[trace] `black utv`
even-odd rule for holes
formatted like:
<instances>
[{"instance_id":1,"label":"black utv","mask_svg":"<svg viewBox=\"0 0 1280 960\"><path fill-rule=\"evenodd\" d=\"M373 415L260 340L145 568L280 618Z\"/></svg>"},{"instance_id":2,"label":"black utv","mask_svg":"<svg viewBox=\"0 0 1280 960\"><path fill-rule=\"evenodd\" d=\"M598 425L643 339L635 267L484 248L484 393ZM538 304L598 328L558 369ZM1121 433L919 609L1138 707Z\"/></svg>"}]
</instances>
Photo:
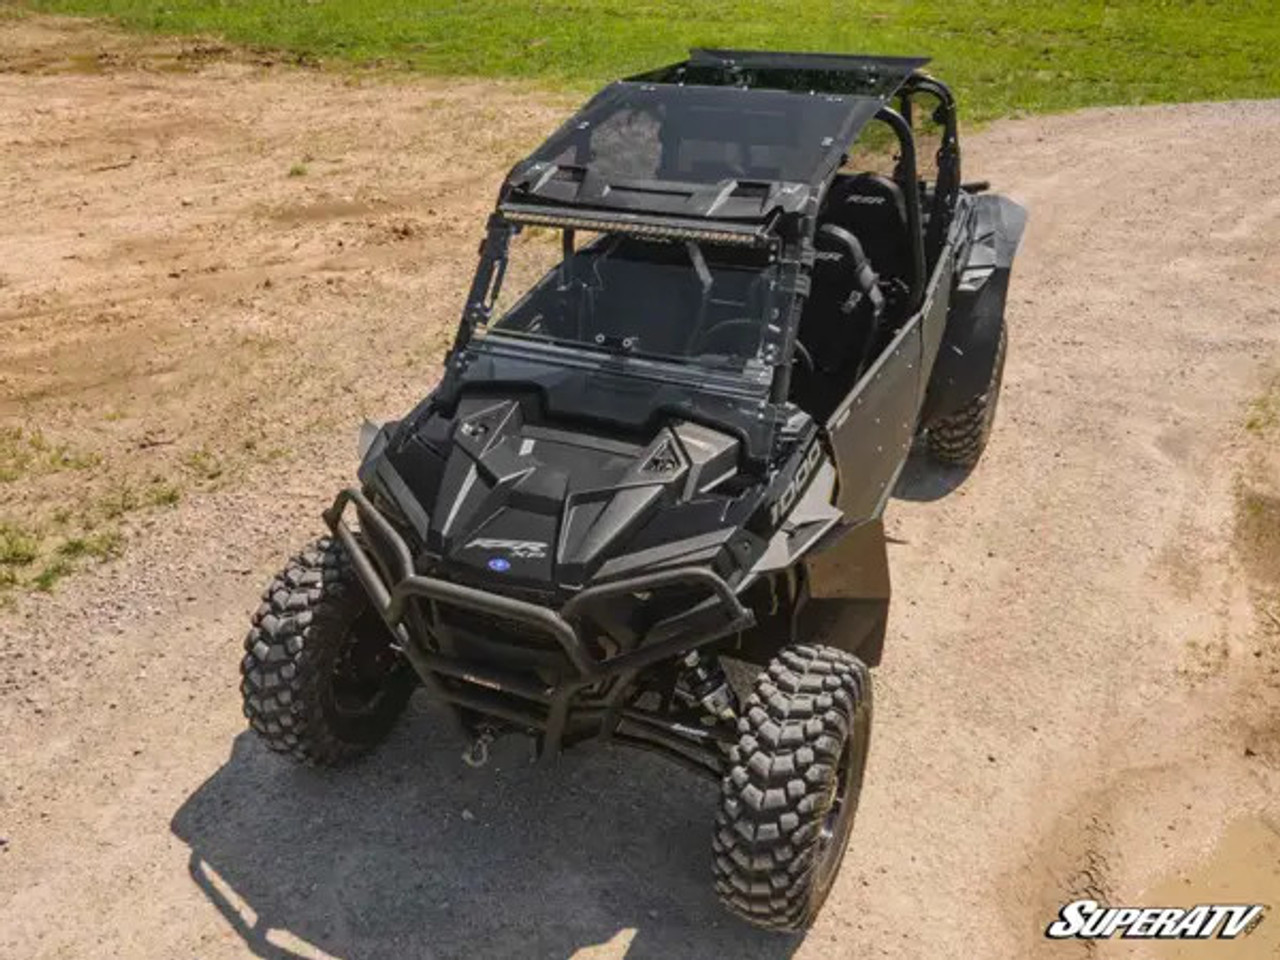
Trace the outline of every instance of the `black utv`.
<instances>
[{"instance_id":1,"label":"black utv","mask_svg":"<svg viewBox=\"0 0 1280 960\"><path fill-rule=\"evenodd\" d=\"M385 736L417 685L456 718L475 763L501 731L531 733L543 757L596 737L657 752L718 779L722 791L712 839L715 887L729 908L759 926L791 930L810 924L832 885L850 835L866 760L872 713L871 675L883 642L890 589L881 514L914 443L951 467L974 464L992 429L1005 354L1004 307L1011 263L1025 220L1020 206L961 180L955 102L947 87L921 71L924 59L697 49L686 61L608 85L506 177L480 249L478 269L439 386L403 419L362 431L359 483L341 492L323 516L331 534L294 558L266 592L245 644L242 690L247 718L269 747L310 764L337 764L368 751ZM918 161L917 136L934 130L937 153Z\"/></svg>"}]
</instances>

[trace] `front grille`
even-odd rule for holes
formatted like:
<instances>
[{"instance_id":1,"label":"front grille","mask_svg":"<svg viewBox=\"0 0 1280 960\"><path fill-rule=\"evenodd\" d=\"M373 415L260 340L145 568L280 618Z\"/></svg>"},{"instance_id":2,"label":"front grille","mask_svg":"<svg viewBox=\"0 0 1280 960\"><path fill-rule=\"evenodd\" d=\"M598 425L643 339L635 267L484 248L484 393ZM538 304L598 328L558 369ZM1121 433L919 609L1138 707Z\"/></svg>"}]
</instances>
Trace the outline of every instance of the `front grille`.
<instances>
[{"instance_id":1,"label":"front grille","mask_svg":"<svg viewBox=\"0 0 1280 960\"><path fill-rule=\"evenodd\" d=\"M501 642L517 648L539 651L560 651L560 645L550 634L532 627L520 621L492 614L441 603L438 608L441 619L446 626L491 642Z\"/></svg>"}]
</instances>

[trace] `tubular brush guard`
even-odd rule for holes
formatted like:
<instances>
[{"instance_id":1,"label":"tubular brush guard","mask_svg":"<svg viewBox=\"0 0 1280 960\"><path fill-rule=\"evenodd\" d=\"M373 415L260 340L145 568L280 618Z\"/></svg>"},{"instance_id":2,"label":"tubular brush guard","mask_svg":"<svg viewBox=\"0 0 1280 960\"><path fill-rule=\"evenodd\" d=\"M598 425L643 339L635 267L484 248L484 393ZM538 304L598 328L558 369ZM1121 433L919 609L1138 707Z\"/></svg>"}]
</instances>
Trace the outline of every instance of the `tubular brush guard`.
<instances>
[{"instance_id":1,"label":"tubular brush guard","mask_svg":"<svg viewBox=\"0 0 1280 960\"><path fill-rule=\"evenodd\" d=\"M410 548L401 535L357 488L341 490L323 519L344 547L368 596L396 638L396 647L415 669L432 699L504 720L512 725L541 731L541 757L554 758L565 744L569 719L596 727L572 739L603 736L661 752L714 777L723 774L721 739L711 730L666 720L624 703L635 675L648 666L753 627L755 618L720 575L702 566L669 569L584 589L556 609L416 573ZM507 671L443 655L434 641L432 623L438 603L516 621L557 642L572 669L560 682L548 684ZM601 656L594 653L576 625L594 604L614 597L678 585L706 587L714 594L653 626L628 652ZM343 518L348 505L354 505L360 524L359 538ZM413 602L418 599L434 601L425 608Z\"/></svg>"}]
</instances>

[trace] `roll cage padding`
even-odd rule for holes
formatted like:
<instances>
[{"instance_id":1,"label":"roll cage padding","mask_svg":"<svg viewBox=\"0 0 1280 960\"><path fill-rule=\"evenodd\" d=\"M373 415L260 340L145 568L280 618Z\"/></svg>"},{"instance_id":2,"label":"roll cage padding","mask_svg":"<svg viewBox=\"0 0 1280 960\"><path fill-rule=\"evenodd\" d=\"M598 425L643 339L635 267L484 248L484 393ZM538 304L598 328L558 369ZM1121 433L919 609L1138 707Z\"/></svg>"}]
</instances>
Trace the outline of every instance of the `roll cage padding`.
<instances>
[{"instance_id":1,"label":"roll cage padding","mask_svg":"<svg viewBox=\"0 0 1280 960\"><path fill-rule=\"evenodd\" d=\"M884 307L884 297L879 285L879 279L862 245L856 237L848 231L834 224L827 223L818 229L818 239L828 238L847 253L852 264L852 276L856 289L846 298L839 308L842 313L849 314L857 307L861 297L867 297L877 318Z\"/></svg>"}]
</instances>

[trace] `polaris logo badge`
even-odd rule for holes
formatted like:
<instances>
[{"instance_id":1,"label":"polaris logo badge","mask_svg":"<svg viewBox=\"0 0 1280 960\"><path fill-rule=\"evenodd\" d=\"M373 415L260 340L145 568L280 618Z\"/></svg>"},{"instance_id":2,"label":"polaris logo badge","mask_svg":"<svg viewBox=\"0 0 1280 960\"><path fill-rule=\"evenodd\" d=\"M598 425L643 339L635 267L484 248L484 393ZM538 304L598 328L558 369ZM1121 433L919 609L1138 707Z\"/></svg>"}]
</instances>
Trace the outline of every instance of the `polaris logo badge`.
<instances>
[{"instance_id":1,"label":"polaris logo badge","mask_svg":"<svg viewBox=\"0 0 1280 960\"><path fill-rule=\"evenodd\" d=\"M542 559L546 557L548 544L543 542L487 538L476 538L466 544L465 549L476 548L493 551L502 551L517 559Z\"/></svg>"},{"instance_id":2,"label":"polaris logo badge","mask_svg":"<svg viewBox=\"0 0 1280 960\"><path fill-rule=\"evenodd\" d=\"M1251 932L1262 920L1264 904L1204 904L1189 908L1155 907L1106 907L1093 900L1082 899L1071 902L1060 909L1058 919L1048 925L1045 935L1050 939L1070 939L1095 940L1122 937L1126 939L1197 940L1219 939L1230 940Z\"/></svg>"}]
</instances>

